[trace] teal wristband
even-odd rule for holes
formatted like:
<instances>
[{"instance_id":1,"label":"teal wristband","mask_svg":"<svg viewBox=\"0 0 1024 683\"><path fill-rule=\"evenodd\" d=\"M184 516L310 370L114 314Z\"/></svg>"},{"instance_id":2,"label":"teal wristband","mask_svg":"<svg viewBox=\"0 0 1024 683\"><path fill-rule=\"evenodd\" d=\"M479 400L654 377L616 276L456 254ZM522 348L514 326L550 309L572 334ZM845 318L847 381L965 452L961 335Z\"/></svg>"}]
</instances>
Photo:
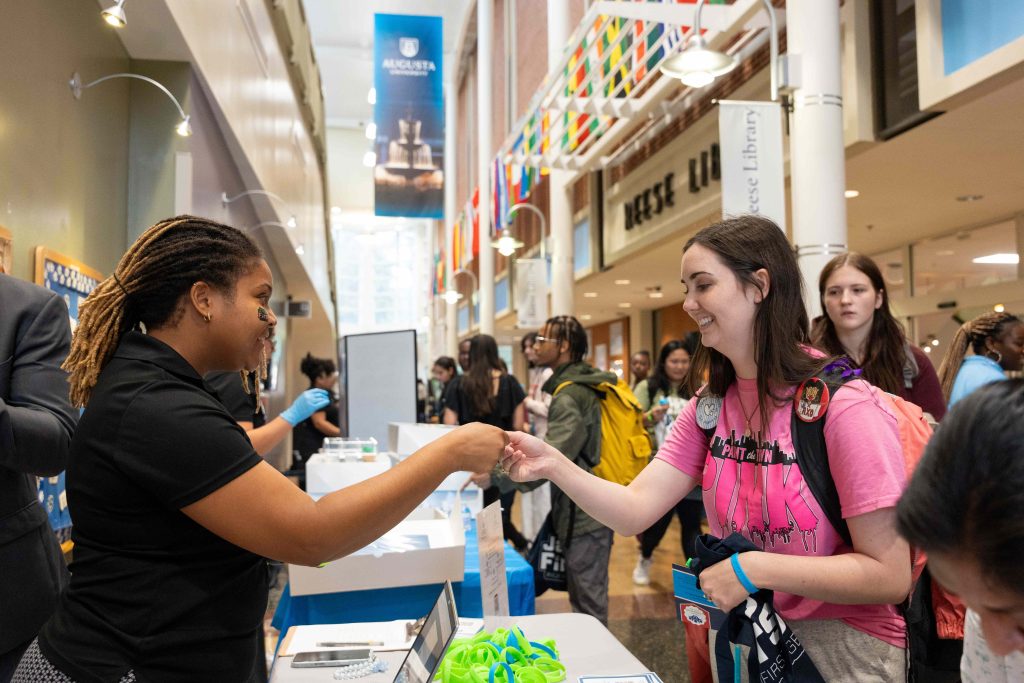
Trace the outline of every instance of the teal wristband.
<instances>
[{"instance_id":1,"label":"teal wristband","mask_svg":"<svg viewBox=\"0 0 1024 683\"><path fill-rule=\"evenodd\" d=\"M750 594L757 593L759 590L755 584L749 579L743 570L739 562L739 553L734 553L730 559L730 563L735 573L737 578L745 590Z\"/></svg>"}]
</instances>

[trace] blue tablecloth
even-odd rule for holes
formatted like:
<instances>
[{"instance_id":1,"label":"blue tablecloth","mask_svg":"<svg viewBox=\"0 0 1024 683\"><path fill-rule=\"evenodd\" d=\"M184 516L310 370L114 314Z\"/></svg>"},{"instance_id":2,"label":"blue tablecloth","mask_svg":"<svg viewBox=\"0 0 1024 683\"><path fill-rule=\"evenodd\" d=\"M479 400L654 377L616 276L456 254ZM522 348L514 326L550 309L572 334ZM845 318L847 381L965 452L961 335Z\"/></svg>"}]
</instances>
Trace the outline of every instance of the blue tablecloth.
<instances>
[{"instance_id":1,"label":"blue tablecloth","mask_svg":"<svg viewBox=\"0 0 1024 683\"><path fill-rule=\"evenodd\" d=\"M443 584L433 584L372 590L353 591L292 597L286 585L271 624L283 634L292 626L297 625L363 622L416 618L429 612ZM483 617L477 538L474 525L466 534L465 574L463 582L453 583L458 613L467 617ZM506 543L505 558L511 616L531 615L535 613L535 599L532 567Z\"/></svg>"}]
</instances>

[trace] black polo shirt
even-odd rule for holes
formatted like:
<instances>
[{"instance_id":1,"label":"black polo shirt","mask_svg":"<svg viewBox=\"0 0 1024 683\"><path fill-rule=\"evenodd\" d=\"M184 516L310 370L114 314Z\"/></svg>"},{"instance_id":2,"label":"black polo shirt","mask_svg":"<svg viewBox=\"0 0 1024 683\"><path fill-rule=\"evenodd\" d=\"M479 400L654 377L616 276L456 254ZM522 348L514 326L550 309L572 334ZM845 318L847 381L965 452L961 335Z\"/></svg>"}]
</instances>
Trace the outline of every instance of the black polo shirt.
<instances>
[{"instance_id":1,"label":"black polo shirt","mask_svg":"<svg viewBox=\"0 0 1024 683\"><path fill-rule=\"evenodd\" d=\"M266 425L266 417L264 412L258 404L255 392L256 373L249 373L248 378L250 393L246 393L239 372L214 372L206 375L205 382L233 418L238 422L251 422L254 429Z\"/></svg>"},{"instance_id":2,"label":"black polo shirt","mask_svg":"<svg viewBox=\"0 0 1024 683\"><path fill-rule=\"evenodd\" d=\"M180 511L262 462L244 433L188 363L168 345L137 332L129 332L101 374L72 442L67 487L75 544L71 582L56 611L39 635L43 654L76 681L112 681L134 669L137 681L247 681L253 673L258 633L266 609L268 592L265 560L210 533Z\"/></svg>"}]
</instances>

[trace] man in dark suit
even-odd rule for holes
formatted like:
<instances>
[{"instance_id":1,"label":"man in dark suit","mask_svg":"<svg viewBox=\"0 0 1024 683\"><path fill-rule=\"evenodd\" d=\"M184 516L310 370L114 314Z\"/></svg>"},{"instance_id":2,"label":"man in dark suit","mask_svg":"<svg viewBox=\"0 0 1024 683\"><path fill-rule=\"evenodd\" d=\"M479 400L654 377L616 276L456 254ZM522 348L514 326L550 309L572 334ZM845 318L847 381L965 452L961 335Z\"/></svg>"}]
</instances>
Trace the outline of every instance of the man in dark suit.
<instances>
[{"instance_id":1,"label":"man in dark suit","mask_svg":"<svg viewBox=\"0 0 1024 683\"><path fill-rule=\"evenodd\" d=\"M54 476L66 468L78 412L70 406L66 373L59 368L70 350L70 329L67 306L59 296L40 287L3 274L0 269L0 683L9 681L20 657L54 609L68 576L61 551L37 495L36 476Z\"/></svg>"}]
</instances>

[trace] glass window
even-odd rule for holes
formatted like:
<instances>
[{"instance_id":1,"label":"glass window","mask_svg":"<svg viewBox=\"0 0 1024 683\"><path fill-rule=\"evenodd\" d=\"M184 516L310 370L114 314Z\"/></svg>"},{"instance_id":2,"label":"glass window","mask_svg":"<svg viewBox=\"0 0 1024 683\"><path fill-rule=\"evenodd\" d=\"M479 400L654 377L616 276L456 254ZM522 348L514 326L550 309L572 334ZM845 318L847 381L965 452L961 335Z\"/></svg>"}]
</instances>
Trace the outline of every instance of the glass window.
<instances>
[{"instance_id":1,"label":"glass window","mask_svg":"<svg viewBox=\"0 0 1024 683\"><path fill-rule=\"evenodd\" d=\"M912 258L914 278L914 295L918 296L943 292L952 292L965 288L1018 280L1018 248L1015 223L1011 220L980 228L961 231L955 234L931 239L912 245Z\"/></svg>"},{"instance_id":2,"label":"glass window","mask_svg":"<svg viewBox=\"0 0 1024 683\"><path fill-rule=\"evenodd\" d=\"M425 312L431 284L428 274L433 270L428 256L428 222L376 218L371 216L350 214L333 221L336 289L338 298L338 331L341 335L417 327Z\"/></svg>"},{"instance_id":3,"label":"glass window","mask_svg":"<svg viewBox=\"0 0 1024 683\"><path fill-rule=\"evenodd\" d=\"M585 219L574 226L574 273L577 275L591 268L591 256L590 227L589 220Z\"/></svg>"}]
</instances>

